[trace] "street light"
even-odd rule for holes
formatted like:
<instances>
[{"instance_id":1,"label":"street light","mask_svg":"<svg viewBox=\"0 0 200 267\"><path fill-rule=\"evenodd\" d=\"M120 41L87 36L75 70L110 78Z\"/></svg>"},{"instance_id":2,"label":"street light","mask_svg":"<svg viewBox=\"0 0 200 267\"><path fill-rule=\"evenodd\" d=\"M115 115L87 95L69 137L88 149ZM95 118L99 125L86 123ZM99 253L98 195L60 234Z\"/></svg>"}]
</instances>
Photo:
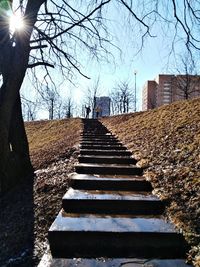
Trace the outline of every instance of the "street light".
<instances>
[{"instance_id":1,"label":"street light","mask_svg":"<svg viewBox=\"0 0 200 267\"><path fill-rule=\"evenodd\" d=\"M134 102L135 105L134 110L136 113L136 80L137 70L134 71L135 79L135 100L134 98L135 102L134 100L135 104Z\"/></svg>"}]
</instances>

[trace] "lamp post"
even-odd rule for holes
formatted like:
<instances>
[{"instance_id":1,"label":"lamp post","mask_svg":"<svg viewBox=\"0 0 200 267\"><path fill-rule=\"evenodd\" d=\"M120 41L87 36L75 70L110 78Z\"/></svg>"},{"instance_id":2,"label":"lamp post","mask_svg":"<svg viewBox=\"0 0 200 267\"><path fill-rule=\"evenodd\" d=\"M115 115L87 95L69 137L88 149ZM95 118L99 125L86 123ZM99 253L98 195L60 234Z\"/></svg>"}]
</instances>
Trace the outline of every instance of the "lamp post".
<instances>
[{"instance_id":1,"label":"lamp post","mask_svg":"<svg viewBox=\"0 0 200 267\"><path fill-rule=\"evenodd\" d=\"M136 79L137 71L135 69L134 73L135 79L135 92L134 105L135 105L134 110L136 113Z\"/></svg>"}]
</instances>

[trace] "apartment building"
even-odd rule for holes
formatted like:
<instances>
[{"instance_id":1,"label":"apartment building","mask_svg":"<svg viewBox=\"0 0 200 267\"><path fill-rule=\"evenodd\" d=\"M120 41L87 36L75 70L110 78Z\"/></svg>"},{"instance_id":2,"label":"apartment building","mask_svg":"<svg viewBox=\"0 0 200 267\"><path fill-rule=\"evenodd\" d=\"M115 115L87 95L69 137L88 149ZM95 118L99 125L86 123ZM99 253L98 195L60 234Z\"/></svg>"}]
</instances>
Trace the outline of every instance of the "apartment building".
<instances>
[{"instance_id":1,"label":"apartment building","mask_svg":"<svg viewBox=\"0 0 200 267\"><path fill-rule=\"evenodd\" d=\"M196 97L200 97L200 75L177 75L159 74L154 80L146 82L143 88L142 105L142 110L146 110L151 109L167 104L171 103L178 100L187 99Z\"/></svg>"}]
</instances>

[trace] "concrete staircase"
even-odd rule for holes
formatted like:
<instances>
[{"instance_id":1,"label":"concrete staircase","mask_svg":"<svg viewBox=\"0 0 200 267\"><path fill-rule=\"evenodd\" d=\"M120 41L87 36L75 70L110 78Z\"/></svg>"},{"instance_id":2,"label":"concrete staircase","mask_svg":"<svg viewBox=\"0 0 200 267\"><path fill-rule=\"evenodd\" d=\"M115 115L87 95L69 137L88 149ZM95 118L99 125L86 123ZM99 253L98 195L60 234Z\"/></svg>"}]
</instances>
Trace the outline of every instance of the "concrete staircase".
<instances>
[{"instance_id":1,"label":"concrete staircase","mask_svg":"<svg viewBox=\"0 0 200 267\"><path fill-rule=\"evenodd\" d=\"M48 236L50 245L51 253L56 263L50 266L122 266L116 258L126 258L149 259L159 258L161 263L156 265L142 265L145 263L125 266L181 266L187 266L180 258L184 258L188 247L182 235L178 233L172 224L164 219L163 214L166 205L151 193L152 189L151 184L142 177L143 170L135 165L137 161L131 157L131 153L97 120L91 120L85 119L83 133L81 137L79 163L76 167L77 174L74 174L71 179L71 186L62 199L62 209L49 230ZM73 262L72 258L91 258L82 265ZM101 265L95 257L114 258L106 261ZM59 265L58 258L62 258L63 263Z\"/></svg>"}]
</instances>

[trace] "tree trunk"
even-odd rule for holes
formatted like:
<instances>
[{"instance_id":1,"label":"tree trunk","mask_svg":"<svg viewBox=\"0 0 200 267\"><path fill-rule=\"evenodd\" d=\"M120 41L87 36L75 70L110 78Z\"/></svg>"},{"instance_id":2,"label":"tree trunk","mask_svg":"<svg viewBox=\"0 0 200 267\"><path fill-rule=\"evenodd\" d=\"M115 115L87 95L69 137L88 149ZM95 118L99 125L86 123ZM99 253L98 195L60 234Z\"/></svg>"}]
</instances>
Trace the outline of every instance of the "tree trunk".
<instances>
[{"instance_id":1,"label":"tree trunk","mask_svg":"<svg viewBox=\"0 0 200 267\"><path fill-rule=\"evenodd\" d=\"M0 16L0 73L3 78L3 84L0 89L0 193L7 191L12 186L18 183L32 170L29 157L28 144L24 127L21 108L21 103L19 93L26 71L28 64L30 49L29 41L33 30L34 25L37 19L37 15L41 5L46 1L44 0L28 0L26 6L25 15L27 24L26 31L15 34L15 45L13 45L12 40L9 39L9 25L7 20L2 16Z\"/></svg>"},{"instance_id":2,"label":"tree trunk","mask_svg":"<svg viewBox=\"0 0 200 267\"><path fill-rule=\"evenodd\" d=\"M21 181L32 169L29 154L28 143L26 135L22 116L21 103L19 93L19 89L21 86L25 72L22 71L20 76L16 80L11 78L5 83L1 89L0 100L0 141L0 155L1 153L0 162L0 193L7 191L11 187L15 185Z\"/></svg>"},{"instance_id":3,"label":"tree trunk","mask_svg":"<svg viewBox=\"0 0 200 267\"><path fill-rule=\"evenodd\" d=\"M21 159L25 165L24 167L29 170L31 166L30 162L28 141L26 134L23 120L21 104L21 101L19 93L18 94L14 108L11 121L9 138L10 146L12 150L12 152L16 153Z\"/></svg>"},{"instance_id":4,"label":"tree trunk","mask_svg":"<svg viewBox=\"0 0 200 267\"><path fill-rule=\"evenodd\" d=\"M18 183L18 180L21 180L27 172L27 168L21 168L26 165L31 165L27 163L29 157L26 145L25 137L25 133L23 124L21 110L21 104L19 95L19 91L21 87L25 74L27 65L28 57L28 53L23 52L20 46L14 48L10 48L10 55L9 62L6 62L6 65L9 65L9 71L7 71L3 77L3 84L0 90L0 156L0 192L5 192L12 186Z\"/></svg>"}]
</instances>

